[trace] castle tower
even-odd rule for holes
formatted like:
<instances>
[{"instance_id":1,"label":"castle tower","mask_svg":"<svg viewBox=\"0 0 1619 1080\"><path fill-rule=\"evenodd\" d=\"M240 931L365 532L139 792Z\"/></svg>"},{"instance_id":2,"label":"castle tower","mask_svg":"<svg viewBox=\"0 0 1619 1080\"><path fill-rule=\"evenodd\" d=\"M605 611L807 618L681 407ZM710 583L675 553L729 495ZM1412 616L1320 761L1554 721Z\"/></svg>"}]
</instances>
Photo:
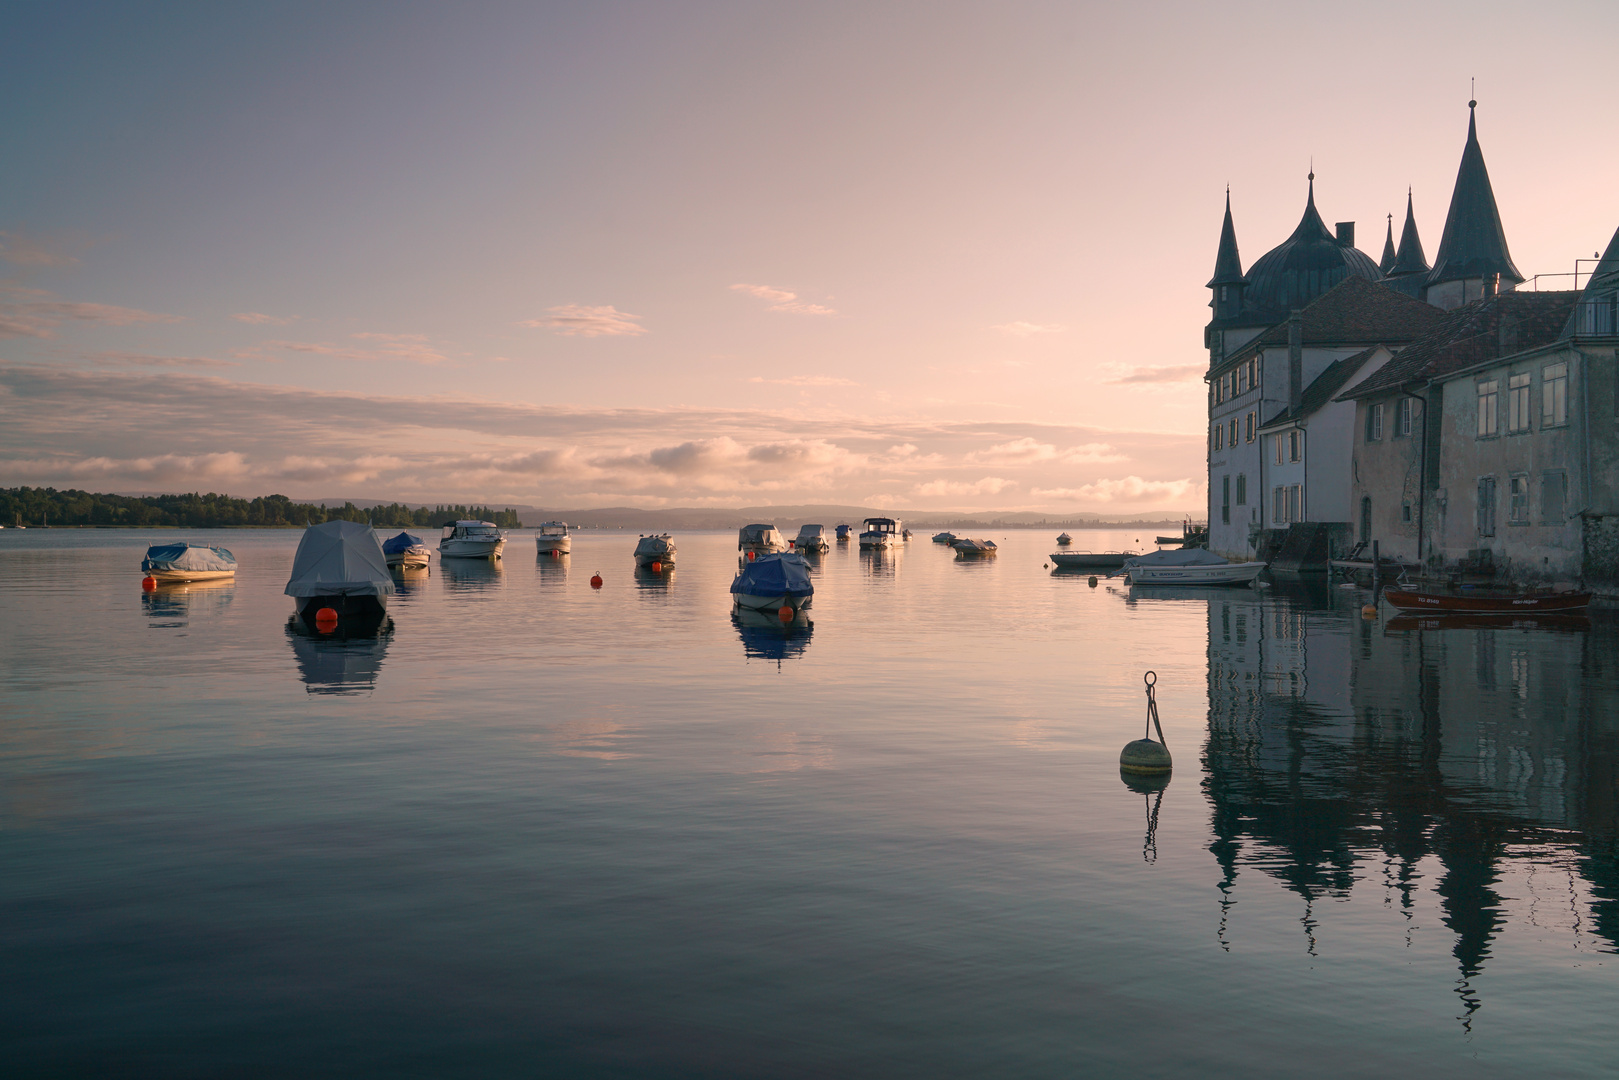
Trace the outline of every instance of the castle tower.
<instances>
[{"instance_id":1,"label":"castle tower","mask_svg":"<svg viewBox=\"0 0 1619 1080\"><path fill-rule=\"evenodd\" d=\"M1476 132L1476 100L1469 102L1470 115L1468 133L1444 229L1432 269L1425 280L1424 299L1448 311L1497 289L1508 289L1525 280L1511 260L1491 184Z\"/></svg>"}]
</instances>

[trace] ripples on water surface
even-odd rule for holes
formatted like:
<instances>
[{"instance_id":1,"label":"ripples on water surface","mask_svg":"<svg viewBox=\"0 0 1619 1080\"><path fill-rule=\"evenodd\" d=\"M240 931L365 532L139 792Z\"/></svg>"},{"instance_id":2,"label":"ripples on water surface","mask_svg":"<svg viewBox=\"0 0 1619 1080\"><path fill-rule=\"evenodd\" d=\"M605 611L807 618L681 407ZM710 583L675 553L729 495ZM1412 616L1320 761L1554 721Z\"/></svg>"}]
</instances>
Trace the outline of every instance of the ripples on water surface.
<instances>
[{"instance_id":1,"label":"ripples on water surface","mask_svg":"<svg viewBox=\"0 0 1619 1080\"><path fill-rule=\"evenodd\" d=\"M818 562L812 626L740 625L729 614L734 537L683 533L673 574L635 572L632 534L583 533L568 560L536 559L530 533L515 533L503 565L449 564L408 582L390 606L392 630L370 640L326 643L290 631L285 584L297 532L224 533L242 566L235 585L141 594L137 561L144 546L184 532L0 533L0 987L0 1043L15 1075L388 1075L1384 1075L1609 1075L1615 1066L1619 634L1607 616L1532 625L1438 625L1359 618L1363 594L1336 589L1141 591L1042 569L1048 534L1007 533L998 558L972 564L919 537L902 554L871 557L842 544ZM1122 784L1116 754L1143 725L1142 670L1154 667L1176 775L1161 793ZM1134 536L1080 534L1078 545L1110 546Z\"/></svg>"}]
</instances>

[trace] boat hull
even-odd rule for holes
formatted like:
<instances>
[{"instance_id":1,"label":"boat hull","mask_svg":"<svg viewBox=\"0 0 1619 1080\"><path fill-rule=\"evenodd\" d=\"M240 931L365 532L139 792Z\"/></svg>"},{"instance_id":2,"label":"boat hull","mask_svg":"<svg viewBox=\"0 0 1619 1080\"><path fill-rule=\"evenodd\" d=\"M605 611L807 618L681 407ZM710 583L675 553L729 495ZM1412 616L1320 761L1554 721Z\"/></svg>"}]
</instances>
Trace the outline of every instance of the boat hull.
<instances>
[{"instance_id":1,"label":"boat hull","mask_svg":"<svg viewBox=\"0 0 1619 1080\"><path fill-rule=\"evenodd\" d=\"M294 598L299 618L309 626L316 626L319 611L329 608L336 612L339 620L355 620L380 619L386 612L387 595L330 595Z\"/></svg>"},{"instance_id":2,"label":"boat hull","mask_svg":"<svg viewBox=\"0 0 1619 1080\"><path fill-rule=\"evenodd\" d=\"M386 555L386 564L391 569L421 569L426 568L430 565L431 551L424 546L420 549L410 550L400 553Z\"/></svg>"},{"instance_id":3,"label":"boat hull","mask_svg":"<svg viewBox=\"0 0 1619 1080\"><path fill-rule=\"evenodd\" d=\"M1393 606L1402 611L1439 613L1486 614L1564 613L1581 611L1589 606L1593 594L1575 592L1533 596L1469 596L1425 593L1400 589L1390 586L1384 590L1384 598Z\"/></svg>"},{"instance_id":4,"label":"boat hull","mask_svg":"<svg viewBox=\"0 0 1619 1080\"><path fill-rule=\"evenodd\" d=\"M555 554L569 554L571 550L571 537L565 536L536 536L537 553L542 554L557 553Z\"/></svg>"},{"instance_id":5,"label":"boat hull","mask_svg":"<svg viewBox=\"0 0 1619 1080\"><path fill-rule=\"evenodd\" d=\"M1128 568L1130 582L1137 584L1187 585L1250 585L1266 567L1261 561L1220 565L1142 566Z\"/></svg>"},{"instance_id":6,"label":"boat hull","mask_svg":"<svg viewBox=\"0 0 1619 1080\"><path fill-rule=\"evenodd\" d=\"M440 542L439 549L442 558L495 559L501 558L505 542L504 538L493 541L463 538L451 538Z\"/></svg>"},{"instance_id":7,"label":"boat hull","mask_svg":"<svg viewBox=\"0 0 1619 1080\"><path fill-rule=\"evenodd\" d=\"M634 557L637 566L648 567L656 563L665 568L671 569L675 566L676 554L673 550L665 553L636 553Z\"/></svg>"},{"instance_id":8,"label":"boat hull","mask_svg":"<svg viewBox=\"0 0 1619 1080\"><path fill-rule=\"evenodd\" d=\"M1063 551L1052 553L1050 557L1055 566L1067 568L1110 570L1116 570L1121 568L1127 560L1135 556L1129 553L1102 553Z\"/></svg>"},{"instance_id":9,"label":"boat hull","mask_svg":"<svg viewBox=\"0 0 1619 1080\"><path fill-rule=\"evenodd\" d=\"M892 534L862 534L859 539L859 546L863 548L888 548L894 546L895 540Z\"/></svg>"},{"instance_id":10,"label":"boat hull","mask_svg":"<svg viewBox=\"0 0 1619 1080\"><path fill-rule=\"evenodd\" d=\"M810 608L814 596L794 596L785 594L765 595L742 593L732 593L734 607L765 613L778 613L782 607L791 607L795 613Z\"/></svg>"},{"instance_id":11,"label":"boat hull","mask_svg":"<svg viewBox=\"0 0 1619 1080\"><path fill-rule=\"evenodd\" d=\"M149 570L146 575L153 578L160 584L228 580L234 579L236 570Z\"/></svg>"}]
</instances>

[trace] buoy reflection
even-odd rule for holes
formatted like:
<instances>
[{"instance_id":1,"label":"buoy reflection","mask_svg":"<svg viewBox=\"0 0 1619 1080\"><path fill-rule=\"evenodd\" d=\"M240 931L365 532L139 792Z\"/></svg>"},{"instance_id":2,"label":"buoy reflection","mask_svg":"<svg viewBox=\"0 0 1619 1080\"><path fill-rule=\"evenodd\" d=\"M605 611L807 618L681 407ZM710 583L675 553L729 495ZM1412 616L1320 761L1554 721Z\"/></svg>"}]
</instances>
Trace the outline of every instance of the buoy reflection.
<instances>
[{"instance_id":1,"label":"buoy reflection","mask_svg":"<svg viewBox=\"0 0 1619 1080\"><path fill-rule=\"evenodd\" d=\"M1133 774L1121 769L1120 778L1127 788L1143 795L1146 823L1142 852L1144 863L1155 863L1157 857L1156 834L1164 792L1172 778L1168 775L1147 775Z\"/></svg>"}]
</instances>

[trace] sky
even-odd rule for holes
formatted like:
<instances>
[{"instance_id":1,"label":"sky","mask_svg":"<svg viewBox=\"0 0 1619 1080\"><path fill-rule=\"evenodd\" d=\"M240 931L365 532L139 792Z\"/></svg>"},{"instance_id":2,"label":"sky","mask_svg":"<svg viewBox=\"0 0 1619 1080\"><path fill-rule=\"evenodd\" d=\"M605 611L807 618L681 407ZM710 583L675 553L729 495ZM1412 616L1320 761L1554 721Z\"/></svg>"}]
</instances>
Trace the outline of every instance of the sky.
<instances>
[{"instance_id":1,"label":"sky","mask_svg":"<svg viewBox=\"0 0 1619 1080\"><path fill-rule=\"evenodd\" d=\"M1479 134L1515 262L1525 275L1567 273L1619 227L1619 146L1605 92L1619 7L1608 3L1226 4L617 2L584 3L76 3L14 5L0 47L0 485L501 503L583 508L839 503L914 510L1031 510L1070 515L1200 514L1205 501L1203 327L1227 184L1245 268L1298 224L1310 168L1324 219L1357 222L1359 247L1378 257L1388 214L1403 215L1408 184L1428 255L1437 249L1476 82Z\"/></svg>"}]
</instances>

